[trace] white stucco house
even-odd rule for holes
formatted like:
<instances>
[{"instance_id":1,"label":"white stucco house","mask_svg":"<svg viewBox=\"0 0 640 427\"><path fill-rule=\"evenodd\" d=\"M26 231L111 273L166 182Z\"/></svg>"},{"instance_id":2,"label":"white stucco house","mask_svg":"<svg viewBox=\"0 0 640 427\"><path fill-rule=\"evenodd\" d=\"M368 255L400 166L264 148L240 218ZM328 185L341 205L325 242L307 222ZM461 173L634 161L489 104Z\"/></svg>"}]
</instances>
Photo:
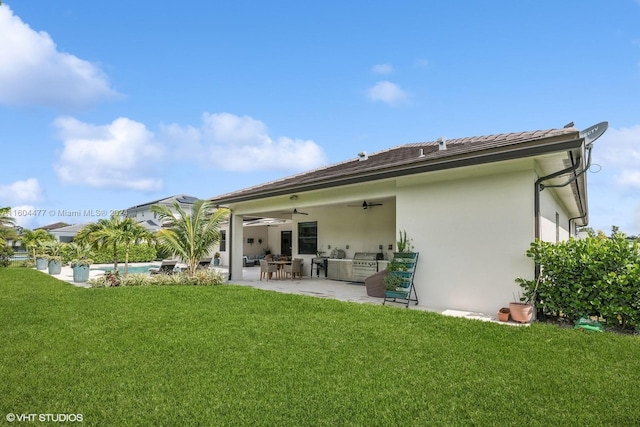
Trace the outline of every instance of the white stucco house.
<instances>
[{"instance_id":1,"label":"white stucco house","mask_svg":"<svg viewBox=\"0 0 640 427\"><path fill-rule=\"evenodd\" d=\"M305 258L305 274L310 275L311 259L319 252L329 253L336 248L344 249L347 259L357 252L382 252L387 260L392 257L399 231L406 231L420 257L415 276L415 286L421 305L435 309L453 309L492 313L509 303L520 290L514 279L518 277L535 278L534 265L524 253L535 238L551 241L563 240L574 234L577 227L588 225L587 173L593 142L608 126L604 122L581 132L573 127L407 144L370 154L362 153L344 162L211 198L218 206L230 208L231 214L223 252L224 263L230 266L230 280L242 280L242 260L251 228L242 226L250 219L263 218L291 220L266 232L271 234L263 237L277 253L281 231L291 232L292 256Z\"/></svg>"},{"instance_id":2,"label":"white stucco house","mask_svg":"<svg viewBox=\"0 0 640 427\"><path fill-rule=\"evenodd\" d=\"M173 208L174 203L177 202L182 209L187 213L190 213L193 205L198 199L192 196L182 194L180 195L176 195L144 203L126 208L125 211L126 217L133 218L139 223L150 225L156 224L158 229L161 225L157 219L157 214L151 211L151 207L155 205L159 205Z\"/></svg>"}]
</instances>

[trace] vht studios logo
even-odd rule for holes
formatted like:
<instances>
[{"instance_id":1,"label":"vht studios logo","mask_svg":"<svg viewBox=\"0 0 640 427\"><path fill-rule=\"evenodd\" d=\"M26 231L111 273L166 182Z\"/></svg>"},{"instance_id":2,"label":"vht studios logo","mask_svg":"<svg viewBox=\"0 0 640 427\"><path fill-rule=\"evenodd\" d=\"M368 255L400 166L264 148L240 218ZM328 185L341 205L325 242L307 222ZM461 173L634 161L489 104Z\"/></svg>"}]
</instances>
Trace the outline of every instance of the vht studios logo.
<instances>
[{"instance_id":1,"label":"vht studios logo","mask_svg":"<svg viewBox=\"0 0 640 427\"><path fill-rule=\"evenodd\" d=\"M53 414L49 413L43 414L34 414L36 413L22 414L8 413L6 416L6 420L11 423L14 422L33 422L37 421L42 422L83 422L83 414Z\"/></svg>"}]
</instances>

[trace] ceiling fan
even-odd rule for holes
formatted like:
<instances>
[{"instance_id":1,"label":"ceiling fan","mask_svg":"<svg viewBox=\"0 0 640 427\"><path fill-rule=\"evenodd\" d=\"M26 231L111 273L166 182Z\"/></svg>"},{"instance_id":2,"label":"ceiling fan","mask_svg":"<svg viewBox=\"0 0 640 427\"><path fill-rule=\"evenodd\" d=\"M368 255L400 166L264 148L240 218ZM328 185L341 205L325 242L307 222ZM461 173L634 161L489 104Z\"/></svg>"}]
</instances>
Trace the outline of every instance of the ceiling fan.
<instances>
[{"instance_id":1,"label":"ceiling fan","mask_svg":"<svg viewBox=\"0 0 640 427\"><path fill-rule=\"evenodd\" d=\"M349 205L347 206L354 207L360 207L363 209L367 209L374 206L382 206L383 204L384 203L374 202L367 202L366 200L360 205Z\"/></svg>"}]
</instances>

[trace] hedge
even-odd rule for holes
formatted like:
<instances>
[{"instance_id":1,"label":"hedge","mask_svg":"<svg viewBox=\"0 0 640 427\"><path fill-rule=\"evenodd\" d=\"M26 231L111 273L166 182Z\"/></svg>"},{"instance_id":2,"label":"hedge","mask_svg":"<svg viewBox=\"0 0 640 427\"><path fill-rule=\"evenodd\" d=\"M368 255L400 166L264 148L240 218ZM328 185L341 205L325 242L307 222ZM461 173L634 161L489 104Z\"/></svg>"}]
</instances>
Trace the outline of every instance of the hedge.
<instances>
[{"instance_id":1,"label":"hedge","mask_svg":"<svg viewBox=\"0 0 640 427\"><path fill-rule=\"evenodd\" d=\"M516 279L524 291L524 297L535 302L536 307L548 315L563 317L573 321L583 317L596 317L611 327L626 329L640 329L640 247L637 241L631 243L623 233L615 231L610 238L601 232L597 235L590 233L586 239L573 239L557 243L538 241L533 242L526 254L540 266L541 271L538 284L535 280Z\"/></svg>"},{"instance_id":2,"label":"hedge","mask_svg":"<svg viewBox=\"0 0 640 427\"><path fill-rule=\"evenodd\" d=\"M142 245L133 245L130 247L129 262L148 262L156 260L156 250L154 246ZM113 253L112 249L103 249L95 252L92 256L93 262L97 264L108 263L113 263ZM117 246L117 254L118 262L125 262L125 249L124 245Z\"/></svg>"}]
</instances>

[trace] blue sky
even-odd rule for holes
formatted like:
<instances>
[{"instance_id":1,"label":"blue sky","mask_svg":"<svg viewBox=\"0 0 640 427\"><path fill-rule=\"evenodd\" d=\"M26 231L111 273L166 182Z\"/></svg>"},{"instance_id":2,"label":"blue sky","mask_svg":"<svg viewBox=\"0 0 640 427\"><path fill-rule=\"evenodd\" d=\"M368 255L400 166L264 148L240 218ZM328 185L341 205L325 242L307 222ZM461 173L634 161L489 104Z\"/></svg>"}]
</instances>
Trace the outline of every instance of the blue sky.
<instances>
[{"instance_id":1,"label":"blue sky","mask_svg":"<svg viewBox=\"0 0 640 427\"><path fill-rule=\"evenodd\" d=\"M406 143L560 127L571 121L580 129L608 120L610 129L595 144L592 172L588 176L591 226L608 232L614 223L629 234L640 234L640 0L492 1L422 1L224 2L187 0L180 2L119 1L4 1L0 9L0 139L0 205L37 214L17 218L22 225L33 227L58 221L83 222L96 219L57 216L59 210L117 210L178 193L206 198L354 157L360 150L371 152Z\"/></svg>"}]
</instances>

